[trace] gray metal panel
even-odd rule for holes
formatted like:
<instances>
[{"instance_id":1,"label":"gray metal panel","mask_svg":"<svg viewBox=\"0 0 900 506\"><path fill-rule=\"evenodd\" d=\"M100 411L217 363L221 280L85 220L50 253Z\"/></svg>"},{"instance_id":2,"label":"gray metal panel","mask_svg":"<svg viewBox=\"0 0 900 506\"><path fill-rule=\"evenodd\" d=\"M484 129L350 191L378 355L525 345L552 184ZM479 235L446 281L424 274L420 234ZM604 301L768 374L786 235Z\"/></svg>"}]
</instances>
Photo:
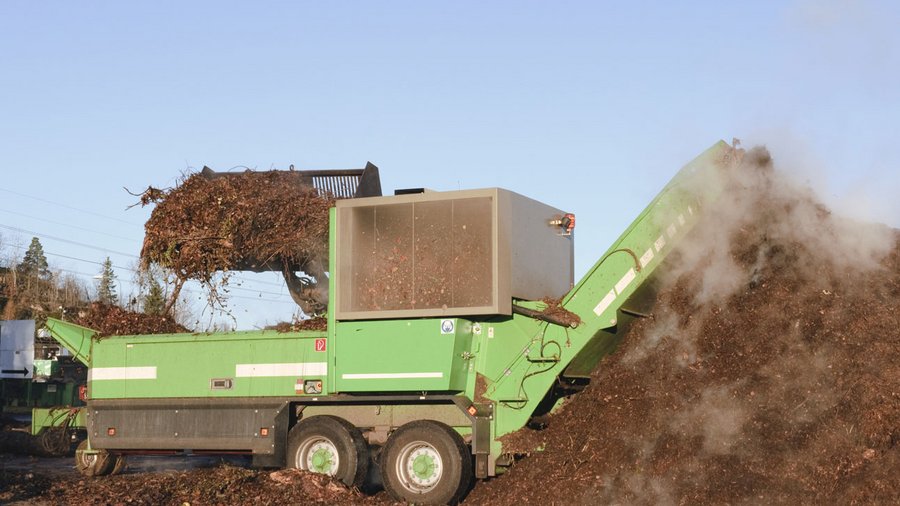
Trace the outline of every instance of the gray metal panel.
<instances>
[{"instance_id":1,"label":"gray metal panel","mask_svg":"<svg viewBox=\"0 0 900 506\"><path fill-rule=\"evenodd\" d=\"M509 252L511 277L509 287L513 297L528 300L538 300L546 297L560 298L570 291L574 283L574 235L562 235L560 227L549 225L550 220L562 218L565 213L548 205L508 192L510 204L509 217L511 222L508 227L509 235Z\"/></svg>"},{"instance_id":2,"label":"gray metal panel","mask_svg":"<svg viewBox=\"0 0 900 506\"><path fill-rule=\"evenodd\" d=\"M511 298L535 300L563 295L572 287L574 273L572 237L561 235L559 228L549 225L550 220L561 218L565 212L506 190L490 188L476 190L433 192L337 201L337 264L334 268L338 290L336 316L338 320L512 314Z\"/></svg>"},{"instance_id":3,"label":"gray metal panel","mask_svg":"<svg viewBox=\"0 0 900 506\"><path fill-rule=\"evenodd\" d=\"M33 374L34 358L35 320L10 320L0 322L0 378L32 379Z\"/></svg>"},{"instance_id":4,"label":"gray metal panel","mask_svg":"<svg viewBox=\"0 0 900 506\"><path fill-rule=\"evenodd\" d=\"M381 196L381 187L378 167L368 161L364 169L293 170L280 172L295 178L298 184L315 187L320 193L330 195L336 198L343 199L358 197ZM243 172L218 172L204 166L200 174L207 179L217 179L256 171L247 170Z\"/></svg>"},{"instance_id":5,"label":"gray metal panel","mask_svg":"<svg viewBox=\"0 0 900 506\"><path fill-rule=\"evenodd\" d=\"M277 416L286 404L285 402L271 403L249 400L244 401L228 399L220 402L210 402L199 399L162 399L158 400L134 400L90 401L87 410L87 424L92 446L100 449L157 450L182 450L187 449L251 451L255 453L272 453L276 451L274 436ZM259 428L269 428L271 435L267 437L260 437ZM108 435L109 428L115 428L115 436Z\"/></svg>"}]
</instances>

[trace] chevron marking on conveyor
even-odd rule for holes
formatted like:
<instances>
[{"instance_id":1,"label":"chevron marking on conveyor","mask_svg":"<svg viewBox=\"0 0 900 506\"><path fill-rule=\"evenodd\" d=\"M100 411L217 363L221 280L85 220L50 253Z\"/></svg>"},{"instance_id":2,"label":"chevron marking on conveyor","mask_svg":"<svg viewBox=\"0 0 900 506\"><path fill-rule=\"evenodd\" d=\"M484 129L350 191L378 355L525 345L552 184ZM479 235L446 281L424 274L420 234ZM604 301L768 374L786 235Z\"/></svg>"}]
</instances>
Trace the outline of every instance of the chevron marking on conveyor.
<instances>
[{"instance_id":1,"label":"chevron marking on conveyor","mask_svg":"<svg viewBox=\"0 0 900 506\"><path fill-rule=\"evenodd\" d=\"M621 295L624 291L636 277L636 271L631 267L615 286L615 290L617 295Z\"/></svg>"},{"instance_id":2,"label":"chevron marking on conveyor","mask_svg":"<svg viewBox=\"0 0 900 506\"><path fill-rule=\"evenodd\" d=\"M614 290L610 290L608 294L602 299L594 309L594 313L598 316L601 316L606 309L615 301L616 295Z\"/></svg>"},{"instance_id":3,"label":"chevron marking on conveyor","mask_svg":"<svg viewBox=\"0 0 900 506\"><path fill-rule=\"evenodd\" d=\"M654 258L653 248L649 248L642 256L640 259L641 268L645 268Z\"/></svg>"},{"instance_id":4,"label":"chevron marking on conveyor","mask_svg":"<svg viewBox=\"0 0 900 506\"><path fill-rule=\"evenodd\" d=\"M613 289L606 294L595 307L593 311L597 316L601 316L612 304L618 296L622 294L637 276L637 274L634 268L630 268L616 284ZM654 248L657 254L666 246L666 237L673 238L677 233L677 227L675 221L669 225L664 233L658 237L654 243L653 247L647 249L645 253L639 259L640 267L644 268L652 261L655 255ZM683 227L686 222L684 213L680 213L677 217L677 223ZM687 206L687 213L692 216L694 214L692 206Z\"/></svg>"}]
</instances>

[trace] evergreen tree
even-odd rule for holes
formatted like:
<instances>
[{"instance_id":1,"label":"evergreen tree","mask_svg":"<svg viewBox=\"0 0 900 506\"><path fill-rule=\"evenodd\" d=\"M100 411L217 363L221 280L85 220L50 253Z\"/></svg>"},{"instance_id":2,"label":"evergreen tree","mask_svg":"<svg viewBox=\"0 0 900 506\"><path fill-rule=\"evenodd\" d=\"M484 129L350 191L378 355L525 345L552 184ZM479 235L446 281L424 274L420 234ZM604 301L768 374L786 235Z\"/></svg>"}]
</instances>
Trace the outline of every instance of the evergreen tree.
<instances>
[{"instance_id":1,"label":"evergreen tree","mask_svg":"<svg viewBox=\"0 0 900 506\"><path fill-rule=\"evenodd\" d=\"M144 295L143 306L144 313L152 315L161 315L165 311L166 301L162 287L155 277L150 277L148 284L148 290L146 295Z\"/></svg>"},{"instance_id":2,"label":"evergreen tree","mask_svg":"<svg viewBox=\"0 0 900 506\"><path fill-rule=\"evenodd\" d=\"M116 282L116 276L114 272L110 258L108 256L102 265L97 295L98 301L105 304L114 305L118 304L118 298Z\"/></svg>"},{"instance_id":3,"label":"evergreen tree","mask_svg":"<svg viewBox=\"0 0 900 506\"><path fill-rule=\"evenodd\" d=\"M24 256L22 261L18 266L19 274L25 279L31 279L35 278L42 279L49 279L51 275L46 257L43 251L42 245L37 237L33 237L31 242Z\"/></svg>"}]
</instances>

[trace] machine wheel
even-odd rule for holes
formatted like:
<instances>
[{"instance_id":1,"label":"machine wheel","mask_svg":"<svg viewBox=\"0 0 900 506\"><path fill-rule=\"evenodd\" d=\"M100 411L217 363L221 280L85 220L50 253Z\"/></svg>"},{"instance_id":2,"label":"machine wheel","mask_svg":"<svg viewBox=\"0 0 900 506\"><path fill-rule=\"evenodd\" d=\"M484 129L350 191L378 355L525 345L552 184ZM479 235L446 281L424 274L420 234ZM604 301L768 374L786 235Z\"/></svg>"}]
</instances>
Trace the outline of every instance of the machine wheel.
<instances>
[{"instance_id":1,"label":"machine wheel","mask_svg":"<svg viewBox=\"0 0 900 506\"><path fill-rule=\"evenodd\" d=\"M126 469L127 465L127 461L125 455L118 454L110 457L113 462L112 468L109 474L112 475L118 475Z\"/></svg>"},{"instance_id":2,"label":"machine wheel","mask_svg":"<svg viewBox=\"0 0 900 506\"><path fill-rule=\"evenodd\" d=\"M71 440L69 436L69 432L66 427L47 427L37 436L41 448L48 456L66 456L71 450Z\"/></svg>"},{"instance_id":3,"label":"machine wheel","mask_svg":"<svg viewBox=\"0 0 900 506\"><path fill-rule=\"evenodd\" d=\"M473 475L472 459L467 446L459 434L445 424L429 420L409 422L394 432L388 440L382 452L382 476L385 489L398 500L419 504L456 504L467 490Z\"/></svg>"},{"instance_id":4,"label":"machine wheel","mask_svg":"<svg viewBox=\"0 0 900 506\"><path fill-rule=\"evenodd\" d=\"M84 440L79 445L75 453L75 461L77 470L83 475L89 477L108 475L115 468L116 462L106 450L94 450L98 453L87 453L88 449L88 440Z\"/></svg>"},{"instance_id":5,"label":"machine wheel","mask_svg":"<svg viewBox=\"0 0 900 506\"><path fill-rule=\"evenodd\" d=\"M361 487L367 474L369 465L368 447L365 440L359 430L347 421L337 417L328 415L320 415L301 420L289 433L288 442L287 463L288 467L301 469L332 476L351 487Z\"/></svg>"}]
</instances>

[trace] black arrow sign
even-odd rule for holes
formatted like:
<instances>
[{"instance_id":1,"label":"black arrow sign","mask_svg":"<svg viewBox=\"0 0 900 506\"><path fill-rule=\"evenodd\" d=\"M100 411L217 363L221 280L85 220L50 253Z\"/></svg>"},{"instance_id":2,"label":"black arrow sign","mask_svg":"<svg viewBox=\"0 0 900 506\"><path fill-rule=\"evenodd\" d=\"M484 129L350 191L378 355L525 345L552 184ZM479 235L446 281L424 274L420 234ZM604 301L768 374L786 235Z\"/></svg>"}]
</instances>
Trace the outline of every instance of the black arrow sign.
<instances>
[{"instance_id":1,"label":"black arrow sign","mask_svg":"<svg viewBox=\"0 0 900 506\"><path fill-rule=\"evenodd\" d=\"M6 369L0 370L0 373L5 374L20 374L23 376L27 376L28 372L27 368L23 368L19 370L8 370Z\"/></svg>"}]
</instances>

